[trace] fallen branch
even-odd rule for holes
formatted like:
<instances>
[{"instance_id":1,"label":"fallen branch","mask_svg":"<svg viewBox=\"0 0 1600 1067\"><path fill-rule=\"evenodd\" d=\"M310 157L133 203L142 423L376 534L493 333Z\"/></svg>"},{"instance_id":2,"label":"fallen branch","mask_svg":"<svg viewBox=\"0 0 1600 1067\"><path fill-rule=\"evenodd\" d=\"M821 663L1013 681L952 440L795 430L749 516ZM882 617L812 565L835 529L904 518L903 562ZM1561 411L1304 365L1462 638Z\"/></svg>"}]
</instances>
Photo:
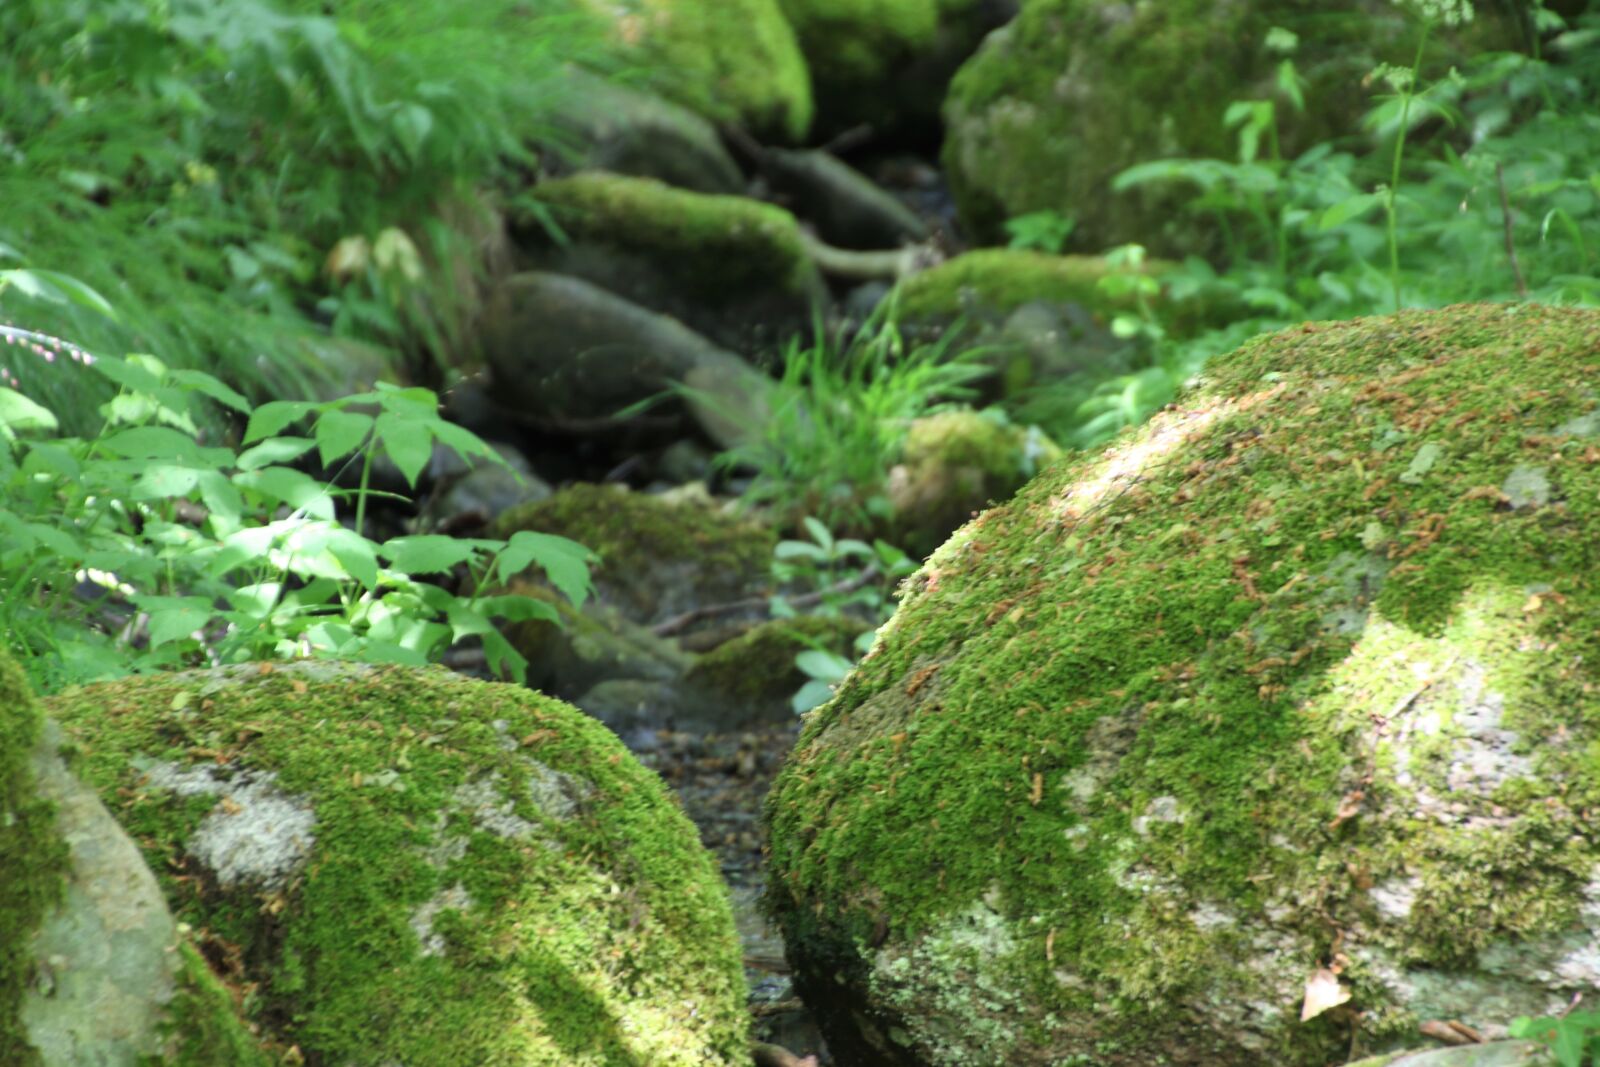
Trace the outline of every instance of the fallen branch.
<instances>
[{"instance_id":1,"label":"fallen branch","mask_svg":"<svg viewBox=\"0 0 1600 1067\"><path fill-rule=\"evenodd\" d=\"M780 1046L760 1042L752 1043L752 1056L755 1067L816 1067L818 1061L815 1056L799 1057Z\"/></svg>"},{"instance_id":2,"label":"fallen branch","mask_svg":"<svg viewBox=\"0 0 1600 1067\"><path fill-rule=\"evenodd\" d=\"M803 247L807 255L823 273L854 281L888 280L892 281L913 273L918 265L918 249L914 246L891 250L865 251L841 249L828 245L809 233L802 232L801 237Z\"/></svg>"},{"instance_id":3,"label":"fallen branch","mask_svg":"<svg viewBox=\"0 0 1600 1067\"><path fill-rule=\"evenodd\" d=\"M722 615L757 610L770 613L770 599L762 597L753 597L736 601L698 607L655 625L651 630L656 636L669 637L678 634L697 621ZM819 591L790 598L787 603L796 608L810 607L822 602L830 596L846 594L866 586L881 576L881 569L875 564L867 567L857 574Z\"/></svg>"}]
</instances>

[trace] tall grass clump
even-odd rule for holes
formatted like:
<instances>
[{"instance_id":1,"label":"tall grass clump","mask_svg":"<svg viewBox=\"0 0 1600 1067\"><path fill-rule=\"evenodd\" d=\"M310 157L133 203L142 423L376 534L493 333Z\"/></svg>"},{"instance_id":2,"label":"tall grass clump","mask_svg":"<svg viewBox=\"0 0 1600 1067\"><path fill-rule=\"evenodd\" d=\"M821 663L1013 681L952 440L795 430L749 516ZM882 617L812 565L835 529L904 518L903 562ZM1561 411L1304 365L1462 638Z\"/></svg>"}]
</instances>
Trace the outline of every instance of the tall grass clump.
<instances>
[{"instance_id":1,"label":"tall grass clump","mask_svg":"<svg viewBox=\"0 0 1600 1067\"><path fill-rule=\"evenodd\" d=\"M810 341L793 337L781 352L781 373L769 394L763 421L747 426L748 439L716 457L720 469L752 476L743 500L752 505L769 506L794 519L811 515L832 529L860 529L888 516L888 503L882 492L886 473L898 459L911 421L973 397L972 383L989 373L978 350L955 347L960 330L952 329L930 343L903 338L887 301L866 323L843 337L816 323ZM735 421L748 414L729 411L724 413Z\"/></svg>"}]
</instances>

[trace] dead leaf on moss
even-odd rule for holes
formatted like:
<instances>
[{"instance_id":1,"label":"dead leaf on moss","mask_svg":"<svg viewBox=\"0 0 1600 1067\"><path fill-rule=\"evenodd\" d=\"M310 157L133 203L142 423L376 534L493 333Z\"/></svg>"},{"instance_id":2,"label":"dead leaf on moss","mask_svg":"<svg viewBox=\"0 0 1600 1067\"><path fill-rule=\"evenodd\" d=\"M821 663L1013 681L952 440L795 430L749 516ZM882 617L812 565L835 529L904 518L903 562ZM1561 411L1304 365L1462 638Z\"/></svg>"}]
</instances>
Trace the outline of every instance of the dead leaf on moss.
<instances>
[{"instance_id":1,"label":"dead leaf on moss","mask_svg":"<svg viewBox=\"0 0 1600 1067\"><path fill-rule=\"evenodd\" d=\"M1300 1018L1304 1022L1316 1017L1333 1008L1348 1002L1353 994L1341 985L1336 974L1329 969L1319 967L1308 977L1305 987L1305 995Z\"/></svg>"}]
</instances>

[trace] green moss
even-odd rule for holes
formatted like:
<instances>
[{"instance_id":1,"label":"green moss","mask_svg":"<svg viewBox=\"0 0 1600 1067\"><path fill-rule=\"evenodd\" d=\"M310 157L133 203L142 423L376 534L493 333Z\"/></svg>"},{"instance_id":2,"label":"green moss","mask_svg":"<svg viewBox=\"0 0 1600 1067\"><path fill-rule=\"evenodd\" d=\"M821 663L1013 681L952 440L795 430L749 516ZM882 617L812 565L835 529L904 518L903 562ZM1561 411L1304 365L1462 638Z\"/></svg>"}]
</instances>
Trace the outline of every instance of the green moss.
<instances>
[{"instance_id":1,"label":"green moss","mask_svg":"<svg viewBox=\"0 0 1600 1067\"><path fill-rule=\"evenodd\" d=\"M238 1008L233 996L217 978L195 948L186 941L177 946L181 961L178 988L169 1007L171 1052L153 1061L147 1067L271 1067L277 1060L268 1055L240 1024Z\"/></svg>"},{"instance_id":2,"label":"green moss","mask_svg":"<svg viewBox=\"0 0 1600 1067\"><path fill-rule=\"evenodd\" d=\"M162 875L175 911L252 985L251 1018L316 1062L404 1062L415 1067L484 1063L599 1065L732 1063L747 1054L740 952L724 890L691 825L664 790L602 726L565 705L517 687L476 683L439 671L299 663L150 677L69 690L49 705L79 746L78 769L105 797ZM210 800L204 819L248 818L257 799L179 798L147 777L162 767L265 784L314 813L309 855L282 884L219 886L189 851L200 838L195 800Z\"/></svg>"},{"instance_id":3,"label":"green moss","mask_svg":"<svg viewBox=\"0 0 1600 1067\"><path fill-rule=\"evenodd\" d=\"M55 831L53 807L37 798L30 762L40 731L40 713L23 671L7 653L0 649L0 871L6 872L0 879L0 1062L19 1067L30 1067L39 1062L38 1052L27 1039L18 1015L28 983L32 977L33 956L28 947L29 938L61 896L67 867L67 847Z\"/></svg>"},{"instance_id":4,"label":"green moss","mask_svg":"<svg viewBox=\"0 0 1600 1067\"><path fill-rule=\"evenodd\" d=\"M686 676L686 684L748 706L787 702L806 681L806 676L795 666L795 656L815 646L848 656L853 639L867 628L857 620L813 615L764 622L734 640L726 641L698 659Z\"/></svg>"},{"instance_id":5,"label":"green moss","mask_svg":"<svg viewBox=\"0 0 1600 1067\"><path fill-rule=\"evenodd\" d=\"M1223 126L1222 115L1231 101L1274 96L1271 79L1279 58L1263 46L1268 28L1282 27L1299 34L1296 68L1308 80L1306 113L1278 110L1287 154L1348 131L1350 118L1366 109L1362 79L1381 59L1409 66L1415 47L1415 31L1395 5L1368 2L1350 10L1296 0L1245 5L1209 0L1170 0L1161 4L1129 5L1096 0L1032 0L1010 26L991 36L953 81L945 112L949 128L943 159L964 224L981 240L1000 240L1004 220L1036 210L1054 209L1077 219L1073 245L1091 251L1134 240L1164 254L1202 246L1206 233L1183 208L1193 191L1153 185L1113 195L1109 183L1116 174L1135 163L1162 158L1237 158L1235 134ZM1441 35L1434 35L1434 57L1446 51Z\"/></svg>"},{"instance_id":6,"label":"green moss","mask_svg":"<svg viewBox=\"0 0 1600 1067\"><path fill-rule=\"evenodd\" d=\"M537 196L563 230L574 239L618 248L651 262L706 299L721 302L752 289L778 288L802 297L810 295L817 275L802 246L798 224L783 208L742 197L701 193L675 188L655 180L593 172L545 182L537 186Z\"/></svg>"},{"instance_id":7,"label":"green moss","mask_svg":"<svg viewBox=\"0 0 1600 1067\"><path fill-rule=\"evenodd\" d=\"M917 1062L966 1064L971 1043L926 1021L955 1009L938 974L981 975L967 1010L1009 1031L1015 1060L1115 1044L1093 1060L1109 1067L1157 1062L1320 1064L1349 1041L1347 1016L1291 1024L1303 971L1270 977L1243 966L1269 936L1291 973L1338 950L1334 930L1349 931L1350 982L1375 1034L1396 1036L1493 981L1472 963L1483 951L1526 951L1584 933L1576 912L1598 858L1591 815L1600 797L1600 442L1595 441L1600 313L1530 307L1475 306L1305 327L1255 341L1214 365L1198 392L1107 453L1064 461L951 538L923 567L872 654L808 725L768 804L774 906L802 975L847 974L846 998L870 986L919 1047ZM1512 470L1532 466L1552 485L1547 503L1519 506L1501 490ZM1004 938L976 936L978 905L1000 919ZM1533 981L1516 1010L1539 1010L1549 991ZM1398 999L1391 976L1403 970L1424 992ZM910 958L917 980L896 988L896 960ZM1253 1034L1258 1046L1217 1036L1225 1031Z\"/></svg>"},{"instance_id":8,"label":"green moss","mask_svg":"<svg viewBox=\"0 0 1600 1067\"><path fill-rule=\"evenodd\" d=\"M780 5L792 24L816 81L834 83L869 83L884 78L893 62L932 44L940 21L940 4L933 0L779 0Z\"/></svg>"},{"instance_id":9,"label":"green moss","mask_svg":"<svg viewBox=\"0 0 1600 1067\"><path fill-rule=\"evenodd\" d=\"M1003 314L1029 302L1074 303L1096 310L1109 310L1125 306L1127 302L1113 300L1102 293L1097 284L1111 272L1103 258L1090 256L1056 256L1028 250L984 249L963 254L906 279L895 289L896 309L901 319L913 321L949 321L978 309L985 312Z\"/></svg>"},{"instance_id":10,"label":"green moss","mask_svg":"<svg viewBox=\"0 0 1600 1067\"><path fill-rule=\"evenodd\" d=\"M798 142L809 129L813 111L809 74L793 30L776 0L584 0L585 4L615 24L614 38L650 58L652 68L662 72L661 89L680 103L714 120L742 125L759 135L774 135Z\"/></svg>"}]
</instances>

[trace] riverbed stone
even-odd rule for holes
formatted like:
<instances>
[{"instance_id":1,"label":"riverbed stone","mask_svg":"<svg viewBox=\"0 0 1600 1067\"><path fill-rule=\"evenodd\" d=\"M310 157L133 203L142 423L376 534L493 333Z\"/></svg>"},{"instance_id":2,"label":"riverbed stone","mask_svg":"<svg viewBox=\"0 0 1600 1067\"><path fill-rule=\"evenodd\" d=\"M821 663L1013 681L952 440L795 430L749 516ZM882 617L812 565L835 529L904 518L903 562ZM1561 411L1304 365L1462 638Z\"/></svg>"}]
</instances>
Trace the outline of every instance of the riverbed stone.
<instances>
[{"instance_id":1,"label":"riverbed stone","mask_svg":"<svg viewBox=\"0 0 1600 1067\"><path fill-rule=\"evenodd\" d=\"M643 85L627 84L581 69L572 69L563 79L551 122L561 136L548 155L548 169L556 175L588 170L658 179L670 185L706 193L736 194L744 189L744 176L721 142L714 126L707 119L650 91Z\"/></svg>"},{"instance_id":2,"label":"riverbed stone","mask_svg":"<svg viewBox=\"0 0 1600 1067\"><path fill-rule=\"evenodd\" d=\"M43 718L15 661L0 654L0 840L0 1025L0 1062L17 1067L136 1067L154 1061L197 1067L267 1067L268 1059L238 1017L234 1001L178 929L154 877L134 843L97 798L67 767L59 727Z\"/></svg>"},{"instance_id":3,"label":"riverbed stone","mask_svg":"<svg viewBox=\"0 0 1600 1067\"><path fill-rule=\"evenodd\" d=\"M252 988L253 1018L311 1062L451 1067L469 1062L545 1065L730 1064L748 1062L743 975L727 897L694 829L664 789L602 726L568 706L519 686L474 681L434 669L298 661L139 677L70 690L48 701L79 751L78 764L161 872L172 907Z\"/></svg>"},{"instance_id":4,"label":"riverbed stone","mask_svg":"<svg viewBox=\"0 0 1600 1067\"><path fill-rule=\"evenodd\" d=\"M765 808L771 838L770 909L782 924L797 983L841 1059L897 1065L1094 1063L1106 1067L1322 1067L1357 1046L1374 1054L1412 1046L1421 1021L1454 1019L1497 1039L1515 1016L1556 1014L1600 978L1594 943L1600 932L1600 767L1600 471L1592 438L1568 430L1599 407L1600 312L1522 305L1475 305L1291 328L1214 361L1195 390L1105 451L1064 459L951 537L906 584L899 609L832 701L813 713ZM1545 469L1549 495L1513 502L1501 484L1530 461Z\"/></svg>"},{"instance_id":5,"label":"riverbed stone","mask_svg":"<svg viewBox=\"0 0 1600 1067\"><path fill-rule=\"evenodd\" d=\"M825 295L820 276L807 254L796 218L783 208L741 197L701 194L648 179L593 172L540 183L533 192L564 237L556 239L541 218L525 217L515 230L526 267L579 277L655 312L671 316L723 346L749 353L809 323L814 304Z\"/></svg>"},{"instance_id":6,"label":"riverbed stone","mask_svg":"<svg viewBox=\"0 0 1600 1067\"><path fill-rule=\"evenodd\" d=\"M579 0L579 6L591 10L609 25L611 38L624 55L637 56L655 75L655 85L669 97L712 120L739 125L756 135L798 141L809 131L814 109L809 73L792 27L776 0Z\"/></svg>"}]
</instances>

